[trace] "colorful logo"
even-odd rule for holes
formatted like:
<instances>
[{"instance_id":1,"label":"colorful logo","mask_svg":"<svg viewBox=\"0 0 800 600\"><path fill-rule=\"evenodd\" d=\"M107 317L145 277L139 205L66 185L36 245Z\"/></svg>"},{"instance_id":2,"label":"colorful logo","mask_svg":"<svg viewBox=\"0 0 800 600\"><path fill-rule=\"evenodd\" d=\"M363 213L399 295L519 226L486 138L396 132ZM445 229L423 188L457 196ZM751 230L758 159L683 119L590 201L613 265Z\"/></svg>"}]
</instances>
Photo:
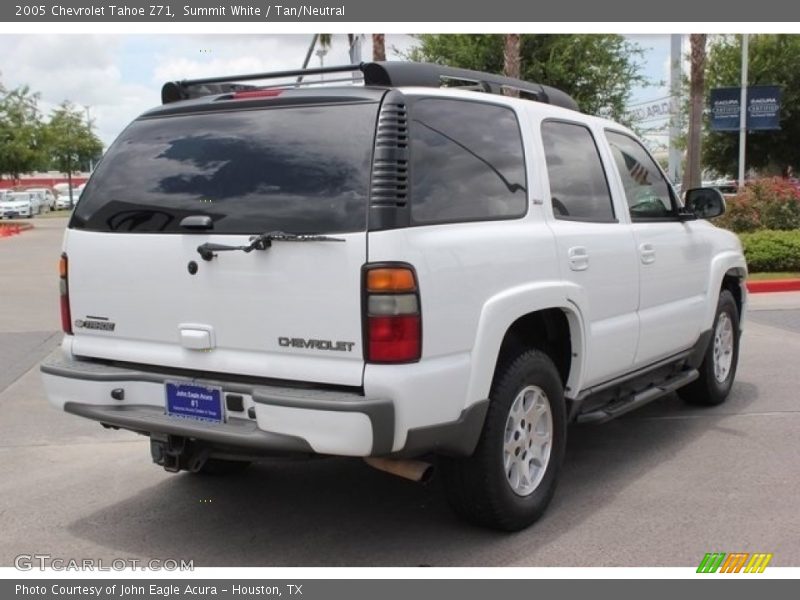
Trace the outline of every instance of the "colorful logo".
<instances>
[{"instance_id":1,"label":"colorful logo","mask_svg":"<svg viewBox=\"0 0 800 600\"><path fill-rule=\"evenodd\" d=\"M763 573L773 556L771 553L706 553L699 565L696 572L699 573Z\"/></svg>"}]
</instances>

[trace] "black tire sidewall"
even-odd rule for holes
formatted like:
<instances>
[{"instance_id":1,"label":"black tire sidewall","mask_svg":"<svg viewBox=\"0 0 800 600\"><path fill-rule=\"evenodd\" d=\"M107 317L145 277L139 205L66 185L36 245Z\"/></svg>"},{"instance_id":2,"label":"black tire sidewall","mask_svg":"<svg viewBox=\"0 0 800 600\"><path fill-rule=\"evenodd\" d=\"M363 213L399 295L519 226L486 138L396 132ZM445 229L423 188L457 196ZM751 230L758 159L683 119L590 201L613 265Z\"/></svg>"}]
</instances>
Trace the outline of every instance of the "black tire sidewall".
<instances>
[{"instance_id":1,"label":"black tire sidewall","mask_svg":"<svg viewBox=\"0 0 800 600\"><path fill-rule=\"evenodd\" d=\"M734 381L738 364L739 350L739 339L740 333L738 308L732 294L725 289L720 295L712 329L711 337L702 369L709 398L714 404L721 403L729 394ZM722 383L717 380L714 371L714 338L720 316L725 311L732 322L733 332L733 352L731 368L726 378Z\"/></svg>"},{"instance_id":2,"label":"black tire sidewall","mask_svg":"<svg viewBox=\"0 0 800 600\"><path fill-rule=\"evenodd\" d=\"M566 446L566 413L563 396L563 386L558 372L549 357L538 351L532 351L524 354L511 363L508 370L500 377L496 388L492 393L492 404L487 418L493 421L487 424L488 435L481 441L484 447L480 449L487 467L487 477L502 511L508 515L509 522L514 528L534 521L542 514L554 493ZM550 457L544 477L534 491L526 496L520 496L513 491L506 477L503 461L503 453L505 426L511 406L519 392L530 384L540 387L546 394L552 416L553 434Z\"/></svg>"}]
</instances>

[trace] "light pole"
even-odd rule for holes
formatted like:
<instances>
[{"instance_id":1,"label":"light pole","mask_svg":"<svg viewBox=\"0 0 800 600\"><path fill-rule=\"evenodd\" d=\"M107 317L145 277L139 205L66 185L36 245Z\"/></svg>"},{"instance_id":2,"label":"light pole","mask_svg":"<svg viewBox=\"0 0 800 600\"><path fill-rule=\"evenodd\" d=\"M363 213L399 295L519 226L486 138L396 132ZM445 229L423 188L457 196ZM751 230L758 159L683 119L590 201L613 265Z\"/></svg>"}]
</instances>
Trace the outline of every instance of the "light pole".
<instances>
[{"instance_id":1,"label":"light pole","mask_svg":"<svg viewBox=\"0 0 800 600\"><path fill-rule=\"evenodd\" d=\"M746 143L747 129L747 96L749 53L749 41L748 34L744 33L742 37L741 78L739 142L738 185L740 189L744 186L745 180Z\"/></svg>"},{"instance_id":2,"label":"light pole","mask_svg":"<svg viewBox=\"0 0 800 600\"><path fill-rule=\"evenodd\" d=\"M682 34L672 34L670 59L671 63L670 76L670 109L668 174L672 183L676 184L681 181L681 164L682 154L678 144L681 133L680 124L682 67L681 63L682 53Z\"/></svg>"}]
</instances>

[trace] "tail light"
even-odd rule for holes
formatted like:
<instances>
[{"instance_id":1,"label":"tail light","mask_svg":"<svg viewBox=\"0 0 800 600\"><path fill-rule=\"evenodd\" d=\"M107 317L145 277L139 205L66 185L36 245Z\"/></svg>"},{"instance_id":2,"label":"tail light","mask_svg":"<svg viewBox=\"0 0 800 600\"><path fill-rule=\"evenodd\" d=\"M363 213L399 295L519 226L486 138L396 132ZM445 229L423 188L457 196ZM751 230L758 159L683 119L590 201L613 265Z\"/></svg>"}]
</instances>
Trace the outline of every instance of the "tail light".
<instances>
[{"instance_id":1,"label":"tail light","mask_svg":"<svg viewBox=\"0 0 800 600\"><path fill-rule=\"evenodd\" d=\"M59 264L59 281L60 303L60 309L62 328L65 334L72 334L72 325L69 301L68 270L68 259L66 253L62 253Z\"/></svg>"},{"instance_id":2,"label":"tail light","mask_svg":"<svg viewBox=\"0 0 800 600\"><path fill-rule=\"evenodd\" d=\"M364 317L365 361L375 363L405 363L419 360L421 356L422 341L420 301L418 285L414 271L411 267L398 265L367 265L364 274Z\"/></svg>"}]
</instances>

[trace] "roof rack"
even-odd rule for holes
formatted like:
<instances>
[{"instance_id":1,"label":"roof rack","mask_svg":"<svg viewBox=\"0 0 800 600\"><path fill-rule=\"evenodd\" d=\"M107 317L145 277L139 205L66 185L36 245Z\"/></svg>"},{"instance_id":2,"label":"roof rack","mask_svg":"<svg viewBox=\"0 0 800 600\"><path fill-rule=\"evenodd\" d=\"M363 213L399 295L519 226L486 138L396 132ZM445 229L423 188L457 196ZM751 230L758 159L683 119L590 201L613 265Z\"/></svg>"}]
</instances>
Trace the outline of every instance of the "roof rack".
<instances>
[{"instance_id":1,"label":"roof rack","mask_svg":"<svg viewBox=\"0 0 800 600\"><path fill-rule=\"evenodd\" d=\"M497 94L502 94L511 90L521 97L578 111L577 102L566 93L553 87L488 73L427 63L390 61L386 62L374 62L328 67L238 75L168 82L162 88L162 103L166 104L191 98L268 87L282 87L287 88L321 84L325 82L302 80L308 76L341 73L362 74L364 85L396 87L406 86L423 87L457 87ZM297 77L296 81L267 86L242 84L238 82L275 79Z\"/></svg>"}]
</instances>

